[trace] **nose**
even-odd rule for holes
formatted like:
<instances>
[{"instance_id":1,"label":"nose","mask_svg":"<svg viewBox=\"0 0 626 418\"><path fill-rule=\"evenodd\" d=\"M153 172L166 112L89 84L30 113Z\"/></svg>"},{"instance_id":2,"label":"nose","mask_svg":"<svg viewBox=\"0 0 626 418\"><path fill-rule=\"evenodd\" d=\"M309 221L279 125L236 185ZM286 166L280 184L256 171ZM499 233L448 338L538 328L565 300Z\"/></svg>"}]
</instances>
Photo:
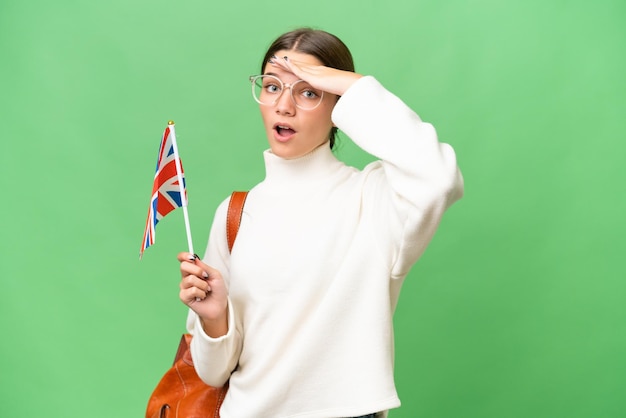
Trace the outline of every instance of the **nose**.
<instances>
[{"instance_id":1,"label":"nose","mask_svg":"<svg viewBox=\"0 0 626 418\"><path fill-rule=\"evenodd\" d=\"M292 99L290 89L286 88L283 91L276 104L276 113L283 115L294 115L296 110L295 104Z\"/></svg>"}]
</instances>

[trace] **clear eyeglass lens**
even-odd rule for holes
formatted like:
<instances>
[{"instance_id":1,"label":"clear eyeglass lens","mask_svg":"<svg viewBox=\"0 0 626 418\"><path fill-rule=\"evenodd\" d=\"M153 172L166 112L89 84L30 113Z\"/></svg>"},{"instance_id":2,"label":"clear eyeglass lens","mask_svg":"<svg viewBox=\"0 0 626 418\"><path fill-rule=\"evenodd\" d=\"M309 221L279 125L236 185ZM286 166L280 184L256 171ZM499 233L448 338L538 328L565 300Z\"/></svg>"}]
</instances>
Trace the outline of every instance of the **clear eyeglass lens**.
<instances>
[{"instance_id":1,"label":"clear eyeglass lens","mask_svg":"<svg viewBox=\"0 0 626 418\"><path fill-rule=\"evenodd\" d=\"M275 104L285 88L283 84L277 77L267 75L255 77L253 85L253 91L255 99L260 103L264 105L271 105ZM294 103L301 109L314 109L321 103L323 96L323 91L314 88L302 80L298 80L291 87L287 87Z\"/></svg>"},{"instance_id":2,"label":"clear eyeglass lens","mask_svg":"<svg viewBox=\"0 0 626 418\"><path fill-rule=\"evenodd\" d=\"M254 92L255 98L259 103L267 105L273 105L281 94L283 87L282 82L274 76L259 76L254 79Z\"/></svg>"}]
</instances>

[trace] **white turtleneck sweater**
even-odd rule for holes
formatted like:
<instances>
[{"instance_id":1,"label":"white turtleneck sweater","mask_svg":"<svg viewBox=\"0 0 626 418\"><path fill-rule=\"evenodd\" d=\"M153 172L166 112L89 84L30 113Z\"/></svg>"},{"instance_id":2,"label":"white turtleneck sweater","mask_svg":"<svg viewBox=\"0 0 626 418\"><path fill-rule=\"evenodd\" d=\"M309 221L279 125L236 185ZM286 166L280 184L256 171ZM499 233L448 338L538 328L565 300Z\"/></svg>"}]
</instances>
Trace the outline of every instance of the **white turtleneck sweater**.
<instances>
[{"instance_id":1,"label":"white turtleneck sweater","mask_svg":"<svg viewBox=\"0 0 626 418\"><path fill-rule=\"evenodd\" d=\"M362 77L340 98L332 113L333 122L361 148L380 159L360 171L337 160L326 145L296 160L285 160L265 151L266 178L250 191L244 210L240 230L231 255L226 242L226 215L228 199L219 206L215 216L204 261L221 272L229 288L229 332L221 338L210 338L204 333L194 312L190 311L187 328L194 334L191 350L197 372L208 385L221 386L230 378L230 387L221 409L222 418L352 417L399 407L393 376L393 340L392 317L404 277L428 245L445 210L462 195L463 181L451 146L438 142L435 130L371 77Z\"/></svg>"}]
</instances>

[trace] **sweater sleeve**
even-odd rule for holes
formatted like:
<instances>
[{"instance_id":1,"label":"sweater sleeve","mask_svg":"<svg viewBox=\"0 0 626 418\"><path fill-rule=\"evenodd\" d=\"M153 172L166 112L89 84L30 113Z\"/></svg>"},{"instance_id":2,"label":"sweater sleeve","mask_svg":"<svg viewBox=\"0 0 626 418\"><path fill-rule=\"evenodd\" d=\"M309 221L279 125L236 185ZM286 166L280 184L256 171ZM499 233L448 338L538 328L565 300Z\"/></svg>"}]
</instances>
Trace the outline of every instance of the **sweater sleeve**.
<instances>
[{"instance_id":1,"label":"sweater sleeve","mask_svg":"<svg viewBox=\"0 0 626 418\"><path fill-rule=\"evenodd\" d=\"M190 308L187 321L187 329L193 336L190 349L195 368L198 375L206 384L216 387L222 387L226 382L237 365L242 345L242 334L233 305L229 299L228 304L228 331L226 335L216 338L209 337L204 331L196 313ZM203 261L220 272L227 286L229 286L229 270L230 256L226 236L226 215L229 199L226 199L218 208L215 215L209 238L207 249Z\"/></svg>"},{"instance_id":2,"label":"sweater sleeve","mask_svg":"<svg viewBox=\"0 0 626 418\"><path fill-rule=\"evenodd\" d=\"M386 212L395 215L397 228L391 228L397 247L394 251L392 278L404 277L423 252L433 236L445 210L463 195L463 179L457 165L455 152L450 145L439 142L434 128L431 124L423 122L420 117L397 97L388 91L373 77L365 76L355 82L342 96L333 110L332 118L334 123L365 151L382 160L372 164L382 166L382 181L386 187L375 187L379 191L386 191L385 195L376 195L377 203Z\"/></svg>"}]
</instances>

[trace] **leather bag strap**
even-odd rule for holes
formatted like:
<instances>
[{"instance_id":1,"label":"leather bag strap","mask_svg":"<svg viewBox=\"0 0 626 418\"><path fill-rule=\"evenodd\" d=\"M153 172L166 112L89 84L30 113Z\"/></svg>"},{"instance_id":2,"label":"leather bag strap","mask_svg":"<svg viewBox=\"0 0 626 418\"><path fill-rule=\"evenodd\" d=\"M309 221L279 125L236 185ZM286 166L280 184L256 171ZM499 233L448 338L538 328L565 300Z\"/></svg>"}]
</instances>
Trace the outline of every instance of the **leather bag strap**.
<instances>
[{"instance_id":1,"label":"leather bag strap","mask_svg":"<svg viewBox=\"0 0 626 418\"><path fill-rule=\"evenodd\" d=\"M240 191L234 191L231 195L227 215L227 226L226 231L229 251L231 251L235 241L240 225L242 217L243 209L248 192Z\"/></svg>"},{"instance_id":2,"label":"leather bag strap","mask_svg":"<svg viewBox=\"0 0 626 418\"><path fill-rule=\"evenodd\" d=\"M181 359L189 349L189 345L190 339L188 338L190 334L183 334L179 343L179 345L174 359L173 366L175 365L177 361Z\"/></svg>"}]
</instances>

